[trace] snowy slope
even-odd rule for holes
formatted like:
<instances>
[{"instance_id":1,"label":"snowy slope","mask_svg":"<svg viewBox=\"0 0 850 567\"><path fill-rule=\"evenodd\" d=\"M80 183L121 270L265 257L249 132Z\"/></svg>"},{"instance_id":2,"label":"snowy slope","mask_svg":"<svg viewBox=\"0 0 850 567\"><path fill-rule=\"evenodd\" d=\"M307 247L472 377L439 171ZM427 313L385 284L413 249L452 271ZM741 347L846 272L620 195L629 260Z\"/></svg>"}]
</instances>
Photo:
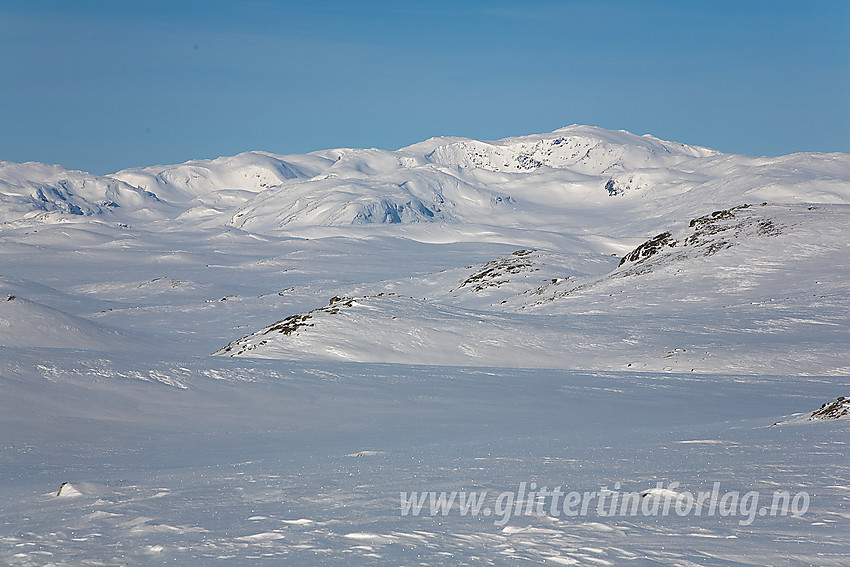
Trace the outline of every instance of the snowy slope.
<instances>
[{"instance_id":1,"label":"snowy slope","mask_svg":"<svg viewBox=\"0 0 850 567\"><path fill-rule=\"evenodd\" d=\"M452 221L483 216L512 208L511 197L477 183L467 181L449 171L427 166L407 166L403 156L379 150L355 150L344 154L320 176L304 181L296 180L260 194L234 214L229 224L243 229L261 232L272 232L295 227L409 223L436 221Z\"/></svg>"},{"instance_id":2,"label":"snowy slope","mask_svg":"<svg viewBox=\"0 0 850 567\"><path fill-rule=\"evenodd\" d=\"M105 350L131 347L131 340L115 329L46 306L15 295L0 296L0 346L23 347L37 345L42 347Z\"/></svg>"},{"instance_id":3,"label":"snowy slope","mask_svg":"<svg viewBox=\"0 0 850 567\"><path fill-rule=\"evenodd\" d=\"M371 294L333 302L329 306L277 322L223 348L216 354L293 359L307 358L484 366L677 370L708 372L770 373L843 374L850 372L850 328L844 314L850 311L850 276L845 259L850 251L842 236L850 222L848 206L739 206L692 219L687 227L655 236L610 266L608 273L588 276L536 251L525 250L470 268L375 286ZM757 360L750 354L751 349L761 353Z\"/></svg>"},{"instance_id":4,"label":"snowy slope","mask_svg":"<svg viewBox=\"0 0 850 567\"><path fill-rule=\"evenodd\" d=\"M809 425L828 420L850 420L850 397L838 396L837 399L824 403L816 410L809 412L797 414L790 419L779 421L771 425L773 426L796 425Z\"/></svg>"}]
</instances>

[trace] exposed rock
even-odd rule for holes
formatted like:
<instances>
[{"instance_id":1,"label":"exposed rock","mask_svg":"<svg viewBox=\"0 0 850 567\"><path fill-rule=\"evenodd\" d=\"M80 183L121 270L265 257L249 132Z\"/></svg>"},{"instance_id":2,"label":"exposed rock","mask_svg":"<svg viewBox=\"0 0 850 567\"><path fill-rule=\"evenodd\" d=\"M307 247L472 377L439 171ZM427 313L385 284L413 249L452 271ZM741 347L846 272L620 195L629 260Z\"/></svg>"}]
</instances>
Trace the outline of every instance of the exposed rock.
<instances>
[{"instance_id":1,"label":"exposed rock","mask_svg":"<svg viewBox=\"0 0 850 567\"><path fill-rule=\"evenodd\" d=\"M724 210L720 210L690 220L688 227L692 232L688 236L679 235L680 241L675 239L670 231L658 235L642 244L621 259L619 266L629 262L638 263L659 253L665 248L683 247L700 248L704 256L709 256L725 248L731 247L736 239L745 234L752 234L758 236L776 236L782 233L782 228L772 219L751 214L741 214L742 210L749 209L749 205L745 204Z\"/></svg>"},{"instance_id":2,"label":"exposed rock","mask_svg":"<svg viewBox=\"0 0 850 567\"><path fill-rule=\"evenodd\" d=\"M237 356L266 344L267 340L261 340L253 344L249 339L255 337L277 333L288 336L303 328L315 326L312 322L308 322L316 313L321 312L337 315L344 308L354 307L356 298L334 296L330 300L328 305L304 313L291 315L270 325L265 328L230 343L212 354L219 355L229 354L231 356ZM395 295L393 292L387 295Z\"/></svg>"},{"instance_id":3,"label":"exposed rock","mask_svg":"<svg viewBox=\"0 0 850 567\"><path fill-rule=\"evenodd\" d=\"M78 489L71 484L67 482L63 482L60 487L56 494L57 497L75 497L83 495Z\"/></svg>"},{"instance_id":4,"label":"exposed rock","mask_svg":"<svg viewBox=\"0 0 850 567\"><path fill-rule=\"evenodd\" d=\"M668 231L658 235L642 244L621 259L619 266L627 262L638 262L650 257L658 253L665 247L676 247L677 241L672 238L672 233Z\"/></svg>"},{"instance_id":5,"label":"exposed rock","mask_svg":"<svg viewBox=\"0 0 850 567\"><path fill-rule=\"evenodd\" d=\"M850 398L839 396L836 400L830 403L824 403L821 408L812 413L809 419L811 420L818 419L838 419L846 416L850 416Z\"/></svg>"},{"instance_id":6,"label":"exposed rock","mask_svg":"<svg viewBox=\"0 0 850 567\"><path fill-rule=\"evenodd\" d=\"M468 277L456 289L471 286L473 292L478 292L491 287L498 287L510 281L509 275L536 271L533 260L530 256L536 250L530 249L516 250L510 256L493 260L484 264L480 270Z\"/></svg>"}]
</instances>

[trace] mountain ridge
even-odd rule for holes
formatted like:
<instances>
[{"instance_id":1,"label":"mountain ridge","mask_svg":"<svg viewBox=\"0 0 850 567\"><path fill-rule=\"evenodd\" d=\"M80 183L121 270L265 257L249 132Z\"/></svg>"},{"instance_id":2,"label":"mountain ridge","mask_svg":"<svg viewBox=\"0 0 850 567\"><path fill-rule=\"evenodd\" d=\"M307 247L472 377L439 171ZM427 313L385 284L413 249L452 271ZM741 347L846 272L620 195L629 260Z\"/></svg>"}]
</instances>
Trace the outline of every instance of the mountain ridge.
<instances>
[{"instance_id":1,"label":"mountain ridge","mask_svg":"<svg viewBox=\"0 0 850 567\"><path fill-rule=\"evenodd\" d=\"M34 220L49 223L51 218L98 217L119 223L141 219L180 220L212 226L228 226L263 234L296 231L315 226L406 225L422 223L515 222L509 218L549 224L566 215L612 211L616 215L642 218L665 214L662 202L671 196L681 201L675 206L693 215L712 205L723 209L741 202L771 201L850 202L850 154L799 153L776 157L750 157L723 153L716 150L590 126L572 125L547 133L485 141L456 137L433 138L396 150L339 148L286 156L260 151L172 165L129 168L104 177L38 163L0 165L0 198L4 202L2 221ZM619 198L636 200L637 207L615 202ZM668 215L658 226L668 223L676 215Z\"/></svg>"}]
</instances>

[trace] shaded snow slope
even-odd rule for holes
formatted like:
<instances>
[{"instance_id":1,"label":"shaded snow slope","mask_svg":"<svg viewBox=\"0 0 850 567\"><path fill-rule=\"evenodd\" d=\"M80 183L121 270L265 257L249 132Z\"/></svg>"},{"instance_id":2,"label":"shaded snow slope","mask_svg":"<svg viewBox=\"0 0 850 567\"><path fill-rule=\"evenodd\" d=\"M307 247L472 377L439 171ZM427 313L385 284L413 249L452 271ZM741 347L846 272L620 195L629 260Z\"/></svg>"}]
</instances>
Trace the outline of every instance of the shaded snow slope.
<instances>
[{"instance_id":1,"label":"shaded snow slope","mask_svg":"<svg viewBox=\"0 0 850 567\"><path fill-rule=\"evenodd\" d=\"M128 337L116 330L74 315L60 311L15 295L0 295L0 346L24 347L36 345L45 347L102 350L127 348L131 342Z\"/></svg>"}]
</instances>

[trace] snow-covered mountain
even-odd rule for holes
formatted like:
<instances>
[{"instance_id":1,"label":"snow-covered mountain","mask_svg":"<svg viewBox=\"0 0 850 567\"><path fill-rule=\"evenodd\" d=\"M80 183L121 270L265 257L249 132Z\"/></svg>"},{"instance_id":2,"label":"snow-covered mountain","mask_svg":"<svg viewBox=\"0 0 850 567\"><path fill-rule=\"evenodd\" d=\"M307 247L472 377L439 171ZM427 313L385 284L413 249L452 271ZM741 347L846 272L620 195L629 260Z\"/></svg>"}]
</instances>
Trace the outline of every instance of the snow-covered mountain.
<instances>
[{"instance_id":1,"label":"snow-covered mountain","mask_svg":"<svg viewBox=\"0 0 850 567\"><path fill-rule=\"evenodd\" d=\"M210 160L193 160L183 164L129 169L117 172L112 177L155 194L160 198L183 208L182 216L193 219L209 217L247 202L258 193L292 179L308 179L320 173L332 164L333 160L318 153L304 156L279 156L265 152L254 151Z\"/></svg>"},{"instance_id":2,"label":"snow-covered mountain","mask_svg":"<svg viewBox=\"0 0 850 567\"><path fill-rule=\"evenodd\" d=\"M23 218L42 217L51 217L57 220L65 216L110 216L120 207L122 218L150 218L170 213L168 205L152 193L131 185L112 177L98 176L58 166L31 162L22 164L0 161L0 221L7 222Z\"/></svg>"},{"instance_id":3,"label":"snow-covered mountain","mask_svg":"<svg viewBox=\"0 0 850 567\"><path fill-rule=\"evenodd\" d=\"M545 134L508 138L494 142L486 142L464 139L447 140L438 138L402 149L415 153L423 150L427 151L426 160L439 165L460 167L465 169L482 168L490 171L521 173L545 167L556 169L566 169L587 175L603 175L609 172L617 172L648 168L671 167L681 163L689 158L717 156L721 153L711 149L664 141L649 135L639 136L623 131L616 132L588 126L574 125Z\"/></svg>"},{"instance_id":4,"label":"snow-covered mountain","mask_svg":"<svg viewBox=\"0 0 850 567\"><path fill-rule=\"evenodd\" d=\"M777 158L748 158L627 133L575 125L547 134L485 142L463 139L434 139L393 152L377 150L339 150L334 163L314 177L289 179L253 197L230 216L227 224L255 232L270 233L319 226L436 222L487 222L523 226L559 223L577 216L616 216L618 227L664 215L665 223L674 222L683 215L696 216L709 208L725 208L735 203L794 200L805 194L805 202L846 202L849 197L848 155L799 154ZM674 208L664 203L675 199Z\"/></svg>"},{"instance_id":5,"label":"snow-covered mountain","mask_svg":"<svg viewBox=\"0 0 850 567\"><path fill-rule=\"evenodd\" d=\"M0 175L5 204L4 220L13 220L44 211L135 218L142 212L149 218L180 218L213 226L229 226L264 234L323 226L491 221L498 225L538 226L595 216L595 224L616 218L611 227L626 228L652 217L666 224L713 209L760 201L842 203L848 200L850 157L843 154L797 154L775 158L755 158L724 154L714 150L586 126L571 126L549 133L487 142L460 138L436 138L395 151L368 149L340 149L285 156L256 151L210 160L194 160L184 164L127 169L110 176L95 176L54 166L3 163Z\"/></svg>"},{"instance_id":6,"label":"snow-covered mountain","mask_svg":"<svg viewBox=\"0 0 850 567\"><path fill-rule=\"evenodd\" d=\"M848 388L850 359L850 155L804 153L778 157L749 157L585 126L571 126L551 133L492 141L436 137L399 150L335 149L288 157L261 152L97 175L35 163L0 165L0 489L0 565L313 564L848 565ZM642 501L686 501L683 491L711 490L716 481L729 494L696 507L701 514L656 516L608 514L596 502L632 491ZM498 499L506 493L529 511L546 498L515 492L535 485L597 496L585 512L499 515ZM482 512L403 515L399 494L486 490ZM776 491L807 507L791 514L762 513Z\"/></svg>"},{"instance_id":7,"label":"snow-covered mountain","mask_svg":"<svg viewBox=\"0 0 850 567\"><path fill-rule=\"evenodd\" d=\"M847 312L845 227L850 225L850 156L843 154L798 154L773 158L754 158L586 126L572 126L549 133L487 142L458 138L434 138L399 150L339 149L289 156L255 152L176 165L128 169L106 177L38 164L4 164L0 172L7 206L4 240L9 247L56 246L56 233L80 256L94 251L122 265L134 250L145 249L133 277L110 281L83 281L61 292L109 303L109 310L66 312L67 300L51 306L18 287L5 290L30 308L7 313L7 341L21 341L18 331L31 321L57 318L54 326L93 336L73 344L95 344L104 334L83 322L101 318L127 333L151 332L119 315L146 304L153 314L165 302L169 309L220 299L241 307L215 325L204 351L232 356L534 367L603 368L607 370L685 368L690 371L842 373L848 370L846 326L831 314ZM181 274L197 246L195 240L211 243L217 251L248 241L275 255L273 262L239 267L287 282L294 270L304 274L301 285L280 285L298 300L271 302L279 290L251 283L253 300L229 289L230 274ZM336 243L309 264L291 267L299 245L292 236ZM424 243L428 264L399 269L399 258L408 255L411 241ZM142 229L171 233L169 250L153 254ZM381 252L366 271L352 266L375 238ZM466 249L453 260L439 260L445 248ZM734 337L745 328L757 344L743 344ZM202 272L234 261L216 256ZM753 363L747 349L753 347L765 354ZM467 253L477 245L493 255ZM348 299L323 307L331 296ZM177 309L170 327L181 327ZM142 266L165 264L153 272Z\"/></svg>"}]
</instances>

